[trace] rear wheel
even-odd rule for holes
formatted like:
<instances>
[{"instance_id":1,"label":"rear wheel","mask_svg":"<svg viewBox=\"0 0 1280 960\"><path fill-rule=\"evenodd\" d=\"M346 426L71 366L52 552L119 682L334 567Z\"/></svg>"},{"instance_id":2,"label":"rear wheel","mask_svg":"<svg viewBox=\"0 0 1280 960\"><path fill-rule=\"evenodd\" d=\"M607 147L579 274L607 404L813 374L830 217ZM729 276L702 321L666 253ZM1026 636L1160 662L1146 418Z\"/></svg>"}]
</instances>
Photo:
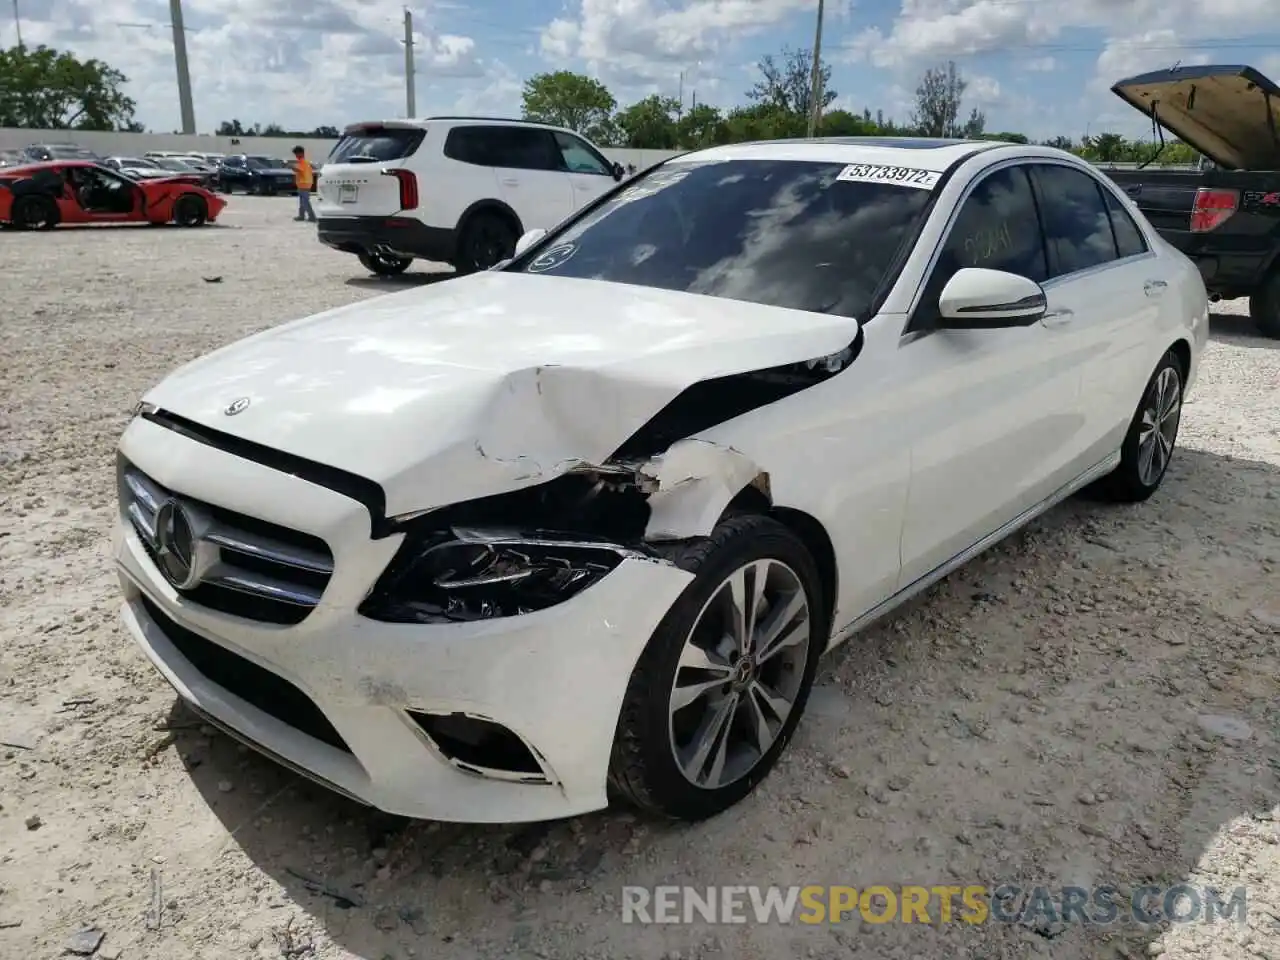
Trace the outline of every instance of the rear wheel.
<instances>
[{"instance_id":1,"label":"rear wheel","mask_svg":"<svg viewBox=\"0 0 1280 960\"><path fill-rule=\"evenodd\" d=\"M485 270L513 256L518 239L517 229L510 219L492 211L482 211L469 218L460 233L457 256L454 266L459 274L471 273Z\"/></svg>"},{"instance_id":2,"label":"rear wheel","mask_svg":"<svg viewBox=\"0 0 1280 960\"><path fill-rule=\"evenodd\" d=\"M1250 297L1250 315L1259 332L1268 337L1280 339L1280 270L1276 270L1265 280L1257 293Z\"/></svg>"},{"instance_id":3,"label":"rear wheel","mask_svg":"<svg viewBox=\"0 0 1280 960\"><path fill-rule=\"evenodd\" d=\"M179 198L175 204L174 211L174 222L180 226L191 227L197 227L202 225L206 222L208 214L207 204L203 198L192 194L186 194Z\"/></svg>"},{"instance_id":4,"label":"rear wheel","mask_svg":"<svg viewBox=\"0 0 1280 960\"><path fill-rule=\"evenodd\" d=\"M32 230L50 229L56 225L59 219L57 206L51 198L40 196L26 196L15 199L11 214L13 224L21 229Z\"/></svg>"},{"instance_id":5,"label":"rear wheel","mask_svg":"<svg viewBox=\"0 0 1280 960\"><path fill-rule=\"evenodd\" d=\"M1145 501L1158 489L1165 475L1177 441L1184 386L1182 364L1172 350L1162 358L1150 379L1121 448L1121 462L1114 471L1091 486L1088 492L1100 499L1132 503Z\"/></svg>"},{"instance_id":6,"label":"rear wheel","mask_svg":"<svg viewBox=\"0 0 1280 960\"><path fill-rule=\"evenodd\" d=\"M412 263L412 257L399 257L375 251L366 251L358 254L359 261L368 271L381 276L392 276L404 273Z\"/></svg>"}]
</instances>

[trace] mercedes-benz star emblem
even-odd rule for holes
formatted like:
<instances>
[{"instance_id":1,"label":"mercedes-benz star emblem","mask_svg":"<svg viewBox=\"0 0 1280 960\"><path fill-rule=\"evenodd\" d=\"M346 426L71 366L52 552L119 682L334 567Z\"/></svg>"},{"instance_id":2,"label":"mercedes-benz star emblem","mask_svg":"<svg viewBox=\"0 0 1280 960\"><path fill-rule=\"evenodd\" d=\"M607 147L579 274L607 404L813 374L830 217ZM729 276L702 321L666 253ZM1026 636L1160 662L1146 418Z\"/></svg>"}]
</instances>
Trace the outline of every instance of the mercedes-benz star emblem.
<instances>
[{"instance_id":1,"label":"mercedes-benz star emblem","mask_svg":"<svg viewBox=\"0 0 1280 960\"><path fill-rule=\"evenodd\" d=\"M250 398L246 397L240 397L229 404L224 410L224 414L228 416L234 416L244 411L250 404Z\"/></svg>"},{"instance_id":2,"label":"mercedes-benz star emblem","mask_svg":"<svg viewBox=\"0 0 1280 960\"><path fill-rule=\"evenodd\" d=\"M198 582L200 573L195 564L197 542L191 518L178 500L169 499L160 506L155 517L157 564L164 575L175 588L184 589L194 586Z\"/></svg>"}]
</instances>

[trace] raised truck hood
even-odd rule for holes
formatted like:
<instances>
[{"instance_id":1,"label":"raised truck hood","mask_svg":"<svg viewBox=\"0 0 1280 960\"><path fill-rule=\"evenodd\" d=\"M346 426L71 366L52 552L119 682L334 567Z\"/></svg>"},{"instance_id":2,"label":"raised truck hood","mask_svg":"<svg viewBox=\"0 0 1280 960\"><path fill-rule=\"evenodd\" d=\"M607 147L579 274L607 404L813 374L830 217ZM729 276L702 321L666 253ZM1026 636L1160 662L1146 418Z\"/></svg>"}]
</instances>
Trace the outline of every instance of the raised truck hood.
<instances>
[{"instance_id":1,"label":"raised truck hood","mask_svg":"<svg viewBox=\"0 0 1280 960\"><path fill-rule=\"evenodd\" d=\"M150 392L144 402L216 430L371 479L383 486L390 517L529 486L584 463L598 465L684 389L703 380L823 358L843 351L857 338L857 320L597 281L487 272L345 306L251 336L182 367ZM250 402L240 413L227 415L228 406L244 397Z\"/></svg>"},{"instance_id":2,"label":"raised truck hood","mask_svg":"<svg viewBox=\"0 0 1280 960\"><path fill-rule=\"evenodd\" d=\"M1149 117L1155 104L1157 122L1174 135L1223 168L1243 170L1280 170L1280 87L1252 67L1237 65L1206 65L1151 72L1116 82L1111 91Z\"/></svg>"}]
</instances>

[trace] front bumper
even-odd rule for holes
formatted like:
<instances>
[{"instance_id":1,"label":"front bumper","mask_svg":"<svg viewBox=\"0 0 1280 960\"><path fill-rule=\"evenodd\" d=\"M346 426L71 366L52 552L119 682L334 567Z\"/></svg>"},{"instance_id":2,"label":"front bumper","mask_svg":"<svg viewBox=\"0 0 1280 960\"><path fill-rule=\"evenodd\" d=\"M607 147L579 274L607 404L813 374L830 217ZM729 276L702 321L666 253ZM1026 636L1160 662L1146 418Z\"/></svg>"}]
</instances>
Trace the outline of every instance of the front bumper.
<instances>
[{"instance_id":1,"label":"front bumper","mask_svg":"<svg viewBox=\"0 0 1280 960\"><path fill-rule=\"evenodd\" d=\"M445 263L452 262L456 255L456 238L452 229L432 227L411 217L379 216L321 216L317 225L320 242L340 251L357 254L369 251L377 251L399 256L407 256Z\"/></svg>"},{"instance_id":2,"label":"front bumper","mask_svg":"<svg viewBox=\"0 0 1280 960\"><path fill-rule=\"evenodd\" d=\"M133 422L121 442L122 455L155 480L190 497L320 536L334 549L334 572L320 603L299 625L283 626L249 620L193 604L174 591L158 571L130 525L121 522L114 552L124 591L123 623L159 671L194 708L260 750L355 799L396 815L461 822L524 822L571 816L607 806L606 774L621 702L635 662L662 617L692 577L668 564L628 559L602 581L561 606L525 616L465 624L397 625L369 621L354 612L393 555L401 537L370 540L368 515L361 506L336 493L201 444L146 421ZM523 782L464 771L448 760L411 718L406 710L483 717L515 733L536 755L548 783ZM232 654L275 679L289 683L312 704L325 723L284 715L276 700L257 698L271 713L227 688L191 651L191 635L214 652Z\"/></svg>"}]
</instances>

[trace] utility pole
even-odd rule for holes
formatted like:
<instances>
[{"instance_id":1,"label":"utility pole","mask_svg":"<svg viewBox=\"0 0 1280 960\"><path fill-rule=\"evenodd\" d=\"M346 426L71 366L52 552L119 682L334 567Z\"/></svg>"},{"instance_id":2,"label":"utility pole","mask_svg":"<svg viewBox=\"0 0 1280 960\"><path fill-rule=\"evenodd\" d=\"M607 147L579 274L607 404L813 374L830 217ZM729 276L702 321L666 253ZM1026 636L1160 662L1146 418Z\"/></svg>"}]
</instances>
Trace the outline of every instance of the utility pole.
<instances>
[{"instance_id":1,"label":"utility pole","mask_svg":"<svg viewBox=\"0 0 1280 960\"><path fill-rule=\"evenodd\" d=\"M678 93L679 104L677 110L677 114L678 120L682 119L684 106L683 93L683 88L685 75L685 71L682 70L679 75L679 95Z\"/></svg>"},{"instance_id":2,"label":"utility pole","mask_svg":"<svg viewBox=\"0 0 1280 960\"><path fill-rule=\"evenodd\" d=\"M416 114L416 90L412 12L405 7L404 14L405 79L406 87L406 119L413 119Z\"/></svg>"},{"instance_id":3,"label":"utility pole","mask_svg":"<svg viewBox=\"0 0 1280 960\"><path fill-rule=\"evenodd\" d=\"M196 133L193 102L182 10L180 0L170 0L170 8L180 104L182 132L189 135Z\"/></svg>"},{"instance_id":4,"label":"utility pole","mask_svg":"<svg viewBox=\"0 0 1280 960\"><path fill-rule=\"evenodd\" d=\"M818 0L817 19L813 56L811 86L811 109L808 121L808 137L815 137L821 112L822 102L821 45L824 14L824 0Z\"/></svg>"},{"instance_id":5,"label":"utility pole","mask_svg":"<svg viewBox=\"0 0 1280 960\"><path fill-rule=\"evenodd\" d=\"M19 6L19 0L13 0L13 10L15 27L17 38L17 46L20 53L24 52L24 47L21 32L21 24Z\"/></svg>"}]
</instances>

